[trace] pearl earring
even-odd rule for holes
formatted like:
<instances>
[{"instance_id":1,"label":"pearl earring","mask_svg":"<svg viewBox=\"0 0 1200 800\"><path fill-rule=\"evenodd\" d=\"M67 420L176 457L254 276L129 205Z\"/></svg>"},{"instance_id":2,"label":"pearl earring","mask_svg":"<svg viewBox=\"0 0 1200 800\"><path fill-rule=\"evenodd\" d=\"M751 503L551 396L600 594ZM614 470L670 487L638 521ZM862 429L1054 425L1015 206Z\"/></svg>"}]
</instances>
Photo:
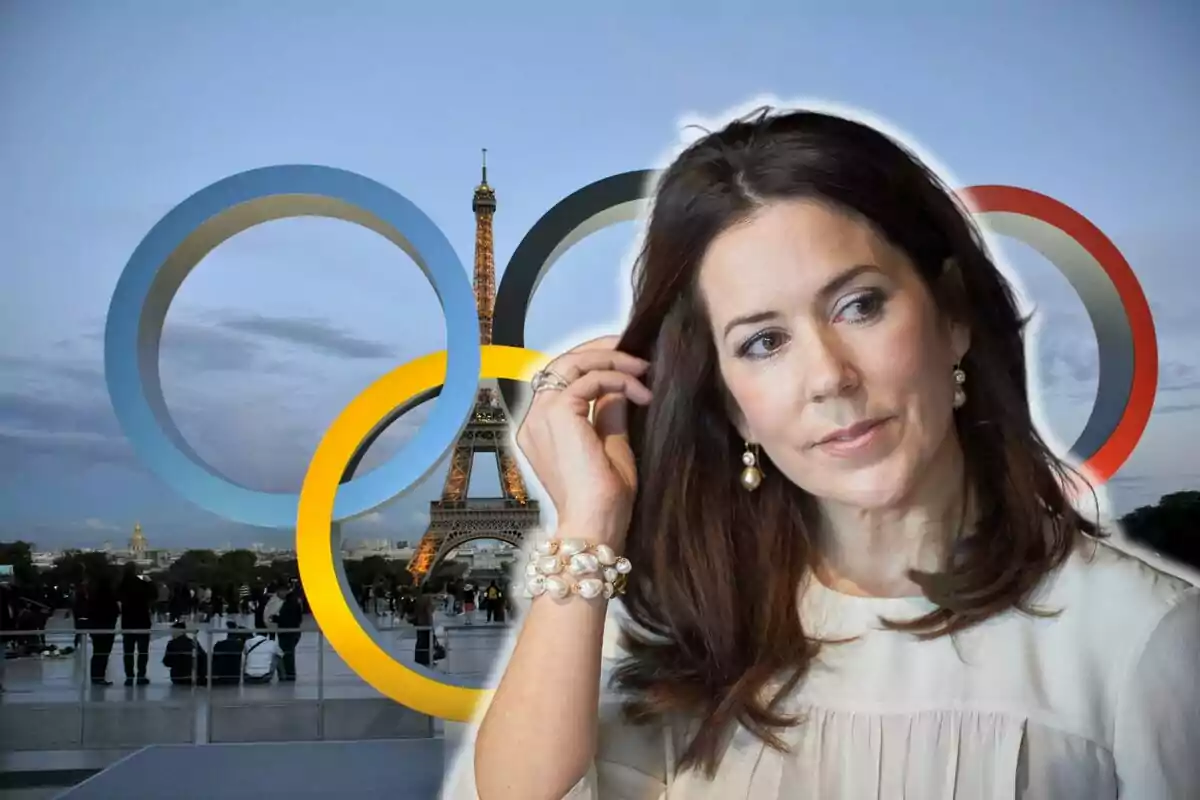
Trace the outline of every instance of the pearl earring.
<instances>
[{"instance_id":1,"label":"pearl earring","mask_svg":"<svg viewBox=\"0 0 1200 800\"><path fill-rule=\"evenodd\" d=\"M967 396L963 387L966 381L966 373L957 365L953 371L953 376L955 384L953 399L953 408L958 409L966 404Z\"/></svg>"},{"instance_id":2,"label":"pearl earring","mask_svg":"<svg viewBox=\"0 0 1200 800\"><path fill-rule=\"evenodd\" d=\"M741 484L746 491L754 492L761 484L763 475L758 466L757 447L747 442L745 451L742 456L743 469L740 476Z\"/></svg>"}]
</instances>

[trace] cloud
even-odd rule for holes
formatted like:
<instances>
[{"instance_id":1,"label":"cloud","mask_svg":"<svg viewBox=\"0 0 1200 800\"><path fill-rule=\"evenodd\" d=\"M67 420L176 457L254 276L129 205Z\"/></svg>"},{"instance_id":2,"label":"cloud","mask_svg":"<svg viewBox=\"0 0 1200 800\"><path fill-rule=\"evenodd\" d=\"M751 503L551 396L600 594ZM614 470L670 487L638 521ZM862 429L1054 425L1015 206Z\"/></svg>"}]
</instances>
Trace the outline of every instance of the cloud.
<instances>
[{"instance_id":1,"label":"cloud","mask_svg":"<svg viewBox=\"0 0 1200 800\"><path fill-rule=\"evenodd\" d=\"M1196 402L1186 403L1156 404L1153 410L1153 415L1173 414L1200 411L1200 401Z\"/></svg>"},{"instance_id":2,"label":"cloud","mask_svg":"<svg viewBox=\"0 0 1200 800\"><path fill-rule=\"evenodd\" d=\"M1174 361L1160 363L1159 391L1176 392L1200 389L1200 366Z\"/></svg>"},{"instance_id":3,"label":"cloud","mask_svg":"<svg viewBox=\"0 0 1200 800\"><path fill-rule=\"evenodd\" d=\"M190 372L203 371L275 371L280 365L263 362L263 349L259 344L210 324L167 320L160 343L161 360L168 369L183 367ZM86 368L47 364L46 369L54 369L69 377L73 374L82 379L97 375L103 380L103 373ZM92 344L103 343L105 334L102 328L86 334L83 338ZM57 343L60 350L73 350L73 343L68 340ZM98 353L95 357L103 364L103 353Z\"/></svg>"},{"instance_id":4,"label":"cloud","mask_svg":"<svg viewBox=\"0 0 1200 800\"><path fill-rule=\"evenodd\" d=\"M47 378L56 379L65 379L79 387L104 391L104 376L102 370L84 364L61 360L34 358L27 356L0 354L0 373L5 375L4 383L11 386L14 378L25 382Z\"/></svg>"},{"instance_id":5,"label":"cloud","mask_svg":"<svg viewBox=\"0 0 1200 800\"><path fill-rule=\"evenodd\" d=\"M61 432L0 428L0 464L10 465L14 471L29 460L42 457L52 457L63 458L71 463L63 465L65 469L77 469L97 464L113 464L131 466L137 463L132 449L124 439L82 432Z\"/></svg>"},{"instance_id":6,"label":"cloud","mask_svg":"<svg viewBox=\"0 0 1200 800\"><path fill-rule=\"evenodd\" d=\"M1093 391L1099 372L1095 344L1089 347L1075 339L1042 333L1037 336L1036 362L1032 370L1041 386L1048 390L1057 391L1080 392L1085 384L1088 391Z\"/></svg>"},{"instance_id":7,"label":"cloud","mask_svg":"<svg viewBox=\"0 0 1200 800\"><path fill-rule=\"evenodd\" d=\"M134 456L119 427L107 397L102 373L72 360L33 359L29 356L0 356L0 381L7 390L0 392L0 464L4 464L6 472L20 470L29 460L55 457L64 459L62 469L76 470L100 463L133 465Z\"/></svg>"},{"instance_id":8,"label":"cloud","mask_svg":"<svg viewBox=\"0 0 1200 800\"><path fill-rule=\"evenodd\" d=\"M205 460L236 483L266 491L296 492L328 419L345 405L348 389L339 382L309 381L304 375L278 370L271 380L258 378L270 363L259 343L244 343L242 335L213 324L188 324L170 327L164 338L164 381L168 403L182 435ZM101 369L91 366L81 350L63 356L61 347L54 356L0 355L0 459L7 474L34 459L56 458L53 469L76 473L97 464L117 464L136 469L141 466L114 416ZM363 473L393 456L422 424L435 400L398 419L370 448L359 470ZM253 375L253 379L213 380L213 369ZM371 378L347 376L349 386L366 385Z\"/></svg>"},{"instance_id":9,"label":"cloud","mask_svg":"<svg viewBox=\"0 0 1200 800\"><path fill-rule=\"evenodd\" d=\"M119 531L122 529L117 526L97 518L92 517L83 521L83 526L89 530L106 531Z\"/></svg>"},{"instance_id":10,"label":"cloud","mask_svg":"<svg viewBox=\"0 0 1200 800\"><path fill-rule=\"evenodd\" d=\"M163 361L173 368L185 368L189 371L262 371L267 366L261 362L262 348L257 344L213 326L190 323L167 324L164 330L161 345Z\"/></svg>"},{"instance_id":11,"label":"cloud","mask_svg":"<svg viewBox=\"0 0 1200 800\"><path fill-rule=\"evenodd\" d=\"M1033 326L1035 347L1030 353L1030 369L1040 387L1053 393L1074 400L1092 400L1099 378L1098 346L1093 334L1090 321L1083 315L1058 312L1053 315L1045 315ZM1158 320L1159 377L1158 392L1181 392L1200 388L1200 353L1195 350L1194 339L1184 343L1176 329L1168 329Z\"/></svg>"},{"instance_id":12,"label":"cloud","mask_svg":"<svg viewBox=\"0 0 1200 800\"><path fill-rule=\"evenodd\" d=\"M357 337L323 319L311 317L266 317L255 314L226 314L219 324L225 329L302 346L317 352L349 359L375 359L392 358L395 354L393 349L381 343Z\"/></svg>"},{"instance_id":13,"label":"cloud","mask_svg":"<svg viewBox=\"0 0 1200 800\"><path fill-rule=\"evenodd\" d=\"M120 434L115 416L107 403L101 404L89 398L72 400L65 395L46 392L27 393L3 392L0 396L0 424L11 431L28 431L68 435L79 434L94 436L115 436Z\"/></svg>"}]
</instances>

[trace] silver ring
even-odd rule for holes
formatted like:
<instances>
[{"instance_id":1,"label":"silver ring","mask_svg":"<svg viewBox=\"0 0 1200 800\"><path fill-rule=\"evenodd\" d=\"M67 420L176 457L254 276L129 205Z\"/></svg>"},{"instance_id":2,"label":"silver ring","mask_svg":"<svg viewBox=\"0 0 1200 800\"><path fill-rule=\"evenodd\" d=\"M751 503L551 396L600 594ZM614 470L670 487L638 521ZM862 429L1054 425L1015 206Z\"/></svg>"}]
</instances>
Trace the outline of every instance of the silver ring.
<instances>
[{"instance_id":1,"label":"silver ring","mask_svg":"<svg viewBox=\"0 0 1200 800\"><path fill-rule=\"evenodd\" d=\"M560 375L547 368L537 371L533 376L531 380L532 391L535 393L546 390L551 390L560 391L568 388L569 382Z\"/></svg>"}]
</instances>

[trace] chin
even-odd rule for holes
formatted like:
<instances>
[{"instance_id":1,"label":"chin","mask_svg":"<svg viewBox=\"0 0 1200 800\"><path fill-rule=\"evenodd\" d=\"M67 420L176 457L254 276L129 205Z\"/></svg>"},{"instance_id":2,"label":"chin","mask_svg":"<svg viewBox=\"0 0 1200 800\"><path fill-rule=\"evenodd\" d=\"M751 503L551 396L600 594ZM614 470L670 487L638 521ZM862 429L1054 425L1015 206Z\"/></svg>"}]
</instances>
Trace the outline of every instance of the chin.
<instances>
[{"instance_id":1,"label":"chin","mask_svg":"<svg viewBox=\"0 0 1200 800\"><path fill-rule=\"evenodd\" d=\"M869 511L891 509L903 505L911 496L917 485L917 471L912 464L892 459L867 467L842 472L828 469L813 472L820 478L796 482L818 500Z\"/></svg>"}]
</instances>

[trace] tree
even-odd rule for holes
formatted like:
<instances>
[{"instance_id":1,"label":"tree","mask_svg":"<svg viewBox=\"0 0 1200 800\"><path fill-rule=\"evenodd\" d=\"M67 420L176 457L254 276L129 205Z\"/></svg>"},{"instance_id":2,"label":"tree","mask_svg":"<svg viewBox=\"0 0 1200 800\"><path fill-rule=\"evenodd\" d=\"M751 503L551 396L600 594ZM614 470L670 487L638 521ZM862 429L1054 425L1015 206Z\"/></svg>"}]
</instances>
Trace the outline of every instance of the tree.
<instances>
[{"instance_id":1,"label":"tree","mask_svg":"<svg viewBox=\"0 0 1200 800\"><path fill-rule=\"evenodd\" d=\"M97 580L113 582L116 578L117 572L116 566L112 563L107 553L95 552L67 551L54 560L53 565L44 576L47 582L62 589Z\"/></svg>"},{"instance_id":2,"label":"tree","mask_svg":"<svg viewBox=\"0 0 1200 800\"><path fill-rule=\"evenodd\" d=\"M216 569L218 583L239 586L252 583L254 579L257 560L256 553L243 549L230 551L222 554L218 559Z\"/></svg>"},{"instance_id":3,"label":"tree","mask_svg":"<svg viewBox=\"0 0 1200 800\"><path fill-rule=\"evenodd\" d=\"M1171 559L1174 559L1200 570L1200 537L1196 536L1200 528L1200 491L1182 491L1163 496L1154 506L1143 506L1124 516L1120 521L1127 536Z\"/></svg>"},{"instance_id":4,"label":"tree","mask_svg":"<svg viewBox=\"0 0 1200 800\"><path fill-rule=\"evenodd\" d=\"M185 551L168 569L169 580L187 585L189 584L211 585L217 573L218 563L217 557L213 551L195 549Z\"/></svg>"},{"instance_id":5,"label":"tree","mask_svg":"<svg viewBox=\"0 0 1200 800\"><path fill-rule=\"evenodd\" d=\"M429 580L441 584L458 582L464 579L468 569L468 565L460 561L444 561L436 566Z\"/></svg>"},{"instance_id":6,"label":"tree","mask_svg":"<svg viewBox=\"0 0 1200 800\"><path fill-rule=\"evenodd\" d=\"M32 545L26 541L0 542L0 564L11 565L13 569L13 583L19 587L34 586L39 582L38 573L32 562Z\"/></svg>"},{"instance_id":7,"label":"tree","mask_svg":"<svg viewBox=\"0 0 1200 800\"><path fill-rule=\"evenodd\" d=\"M348 583L357 592L362 586L382 584L390 585L394 582L399 586L403 587L411 585L411 575L407 572L408 561L391 560L379 555L372 555L360 560L356 559L343 559L343 567Z\"/></svg>"}]
</instances>

